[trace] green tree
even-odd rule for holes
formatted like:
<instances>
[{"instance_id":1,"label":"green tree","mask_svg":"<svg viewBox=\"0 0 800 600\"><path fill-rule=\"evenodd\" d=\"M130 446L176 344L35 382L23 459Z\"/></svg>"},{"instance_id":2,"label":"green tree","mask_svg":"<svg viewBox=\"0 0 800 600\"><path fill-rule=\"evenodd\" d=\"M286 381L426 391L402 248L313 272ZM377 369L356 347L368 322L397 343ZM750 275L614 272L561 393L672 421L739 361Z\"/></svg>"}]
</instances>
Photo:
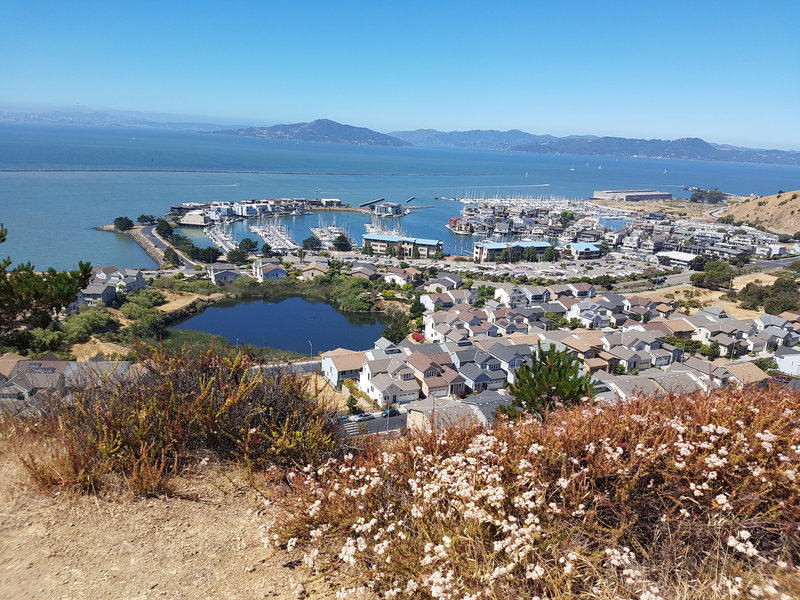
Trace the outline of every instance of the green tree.
<instances>
[{"instance_id":1,"label":"green tree","mask_svg":"<svg viewBox=\"0 0 800 600\"><path fill-rule=\"evenodd\" d=\"M166 240L170 239L174 232L174 228L167 220L163 219L158 219L156 224L155 231L160 237Z\"/></svg>"},{"instance_id":2,"label":"green tree","mask_svg":"<svg viewBox=\"0 0 800 600\"><path fill-rule=\"evenodd\" d=\"M516 372L516 382L510 386L510 392L514 398L512 406L520 410L534 414L543 420L548 412L560 406L570 406L579 404L582 400L593 397L593 386L591 375L582 373L582 362L566 351L558 351L553 344L545 351L539 343L534 359L531 364L524 363Z\"/></svg>"},{"instance_id":3,"label":"green tree","mask_svg":"<svg viewBox=\"0 0 800 600\"><path fill-rule=\"evenodd\" d=\"M553 247L549 247L544 250L542 257L545 262L556 262L559 258L559 254Z\"/></svg>"},{"instance_id":4,"label":"green tree","mask_svg":"<svg viewBox=\"0 0 800 600\"><path fill-rule=\"evenodd\" d=\"M113 224L116 229L120 231L126 231L134 227L134 223L130 218L125 216L121 216L114 219Z\"/></svg>"},{"instance_id":5,"label":"green tree","mask_svg":"<svg viewBox=\"0 0 800 600\"><path fill-rule=\"evenodd\" d=\"M88 341L91 335L105 332L114 331L119 328L119 323L105 308L89 308L66 318L61 324L61 328L66 337L66 342L70 344L81 343Z\"/></svg>"},{"instance_id":6,"label":"green tree","mask_svg":"<svg viewBox=\"0 0 800 600\"><path fill-rule=\"evenodd\" d=\"M304 238L302 245L303 249L313 251L318 251L322 249L322 242L315 236L311 236L305 239Z\"/></svg>"},{"instance_id":7,"label":"green tree","mask_svg":"<svg viewBox=\"0 0 800 600\"><path fill-rule=\"evenodd\" d=\"M334 239L333 244L334 248L338 251L346 252L352 250L352 244L348 237L343 234L341 234Z\"/></svg>"},{"instance_id":8,"label":"green tree","mask_svg":"<svg viewBox=\"0 0 800 600\"><path fill-rule=\"evenodd\" d=\"M168 247L164 252L164 262L168 265L175 266L179 266L183 264L182 260L173 247Z\"/></svg>"},{"instance_id":9,"label":"green tree","mask_svg":"<svg viewBox=\"0 0 800 600\"><path fill-rule=\"evenodd\" d=\"M410 314L413 318L418 318L424 313L425 309L424 305L420 301L419 297L415 297L414 301L411 304L409 308Z\"/></svg>"},{"instance_id":10,"label":"green tree","mask_svg":"<svg viewBox=\"0 0 800 600\"><path fill-rule=\"evenodd\" d=\"M254 253L258 250L258 245L255 241L248 237L246 237L239 242L238 248L247 254Z\"/></svg>"},{"instance_id":11,"label":"green tree","mask_svg":"<svg viewBox=\"0 0 800 600\"><path fill-rule=\"evenodd\" d=\"M409 335L410 330L408 318L403 312L399 312L393 316L391 324L383 330L382 335L384 337L395 344L400 342Z\"/></svg>"},{"instance_id":12,"label":"green tree","mask_svg":"<svg viewBox=\"0 0 800 600\"><path fill-rule=\"evenodd\" d=\"M210 264L216 262L223 253L217 248L213 247L203 248L199 248L193 245L189 252L189 257L193 260Z\"/></svg>"},{"instance_id":13,"label":"green tree","mask_svg":"<svg viewBox=\"0 0 800 600\"><path fill-rule=\"evenodd\" d=\"M237 265L245 265L248 261L248 255L245 251L240 248L235 248L227 252L227 258L230 263Z\"/></svg>"},{"instance_id":14,"label":"green tree","mask_svg":"<svg viewBox=\"0 0 800 600\"><path fill-rule=\"evenodd\" d=\"M167 301L163 293L159 290L150 288L133 291L126 296L126 302L137 304L146 308L151 308L162 305Z\"/></svg>"},{"instance_id":15,"label":"green tree","mask_svg":"<svg viewBox=\"0 0 800 600\"><path fill-rule=\"evenodd\" d=\"M365 244L362 249L362 254L369 256L373 256L374 255L374 251L371 245L369 244Z\"/></svg>"},{"instance_id":16,"label":"green tree","mask_svg":"<svg viewBox=\"0 0 800 600\"><path fill-rule=\"evenodd\" d=\"M264 243L261 248L261 253L263 257L267 258L272 256L272 249L269 243Z\"/></svg>"},{"instance_id":17,"label":"green tree","mask_svg":"<svg viewBox=\"0 0 800 600\"><path fill-rule=\"evenodd\" d=\"M12 262L10 258L0 259L0 345L6 343L10 345L21 331L38 327L43 328L50 324L55 314L75 300L79 290L86 286L91 276L91 267L89 263L80 262L77 270L59 272L52 268L43 273L36 272L30 263L21 264L9 271ZM6 240L7 230L0 224L0 245Z\"/></svg>"},{"instance_id":18,"label":"green tree","mask_svg":"<svg viewBox=\"0 0 800 600\"><path fill-rule=\"evenodd\" d=\"M142 214L137 218L137 222L141 225L149 225L154 223L157 221L157 217L153 215Z\"/></svg>"}]
</instances>

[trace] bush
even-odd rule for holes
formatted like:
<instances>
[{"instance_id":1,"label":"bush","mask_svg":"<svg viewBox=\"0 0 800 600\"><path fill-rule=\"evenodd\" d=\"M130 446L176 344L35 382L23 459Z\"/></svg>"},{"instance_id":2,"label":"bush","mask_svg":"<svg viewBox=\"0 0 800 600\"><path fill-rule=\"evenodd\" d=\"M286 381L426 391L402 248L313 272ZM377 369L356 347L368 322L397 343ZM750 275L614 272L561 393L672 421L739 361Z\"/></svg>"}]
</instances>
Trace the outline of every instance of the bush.
<instances>
[{"instance_id":1,"label":"bush","mask_svg":"<svg viewBox=\"0 0 800 600\"><path fill-rule=\"evenodd\" d=\"M133 303L145 308L151 308L165 304L165 296L161 291L154 289L143 289L130 292L126 297L127 302Z\"/></svg>"},{"instance_id":2,"label":"bush","mask_svg":"<svg viewBox=\"0 0 800 600\"><path fill-rule=\"evenodd\" d=\"M81 343L88 341L91 335L117 330L120 324L106 309L96 308L90 308L68 317L61 323L61 328L65 335L65 341L70 344Z\"/></svg>"},{"instance_id":3,"label":"bush","mask_svg":"<svg viewBox=\"0 0 800 600\"><path fill-rule=\"evenodd\" d=\"M214 451L220 458L238 460L257 470L273 464L282 468L321 463L338 453L340 446L339 431L329 418L333 413L299 377L283 370L264 371L242 353L221 353L211 350L198 354L169 352L138 344L135 357L148 368L146 373L121 380L108 379L97 385L86 385L49 399L40 418L24 422L23 426L52 450L47 456L22 457L33 478L46 489L73 488L91 492L123 482L135 493L144 495L168 491L170 477L178 472L187 453L199 450Z\"/></svg>"},{"instance_id":4,"label":"bush","mask_svg":"<svg viewBox=\"0 0 800 600\"><path fill-rule=\"evenodd\" d=\"M800 551L800 506L798 434L798 396L772 389L718 392L713 395L675 396L661 402L648 397L601 408L576 408L552 413L549 421L502 421L492 430L464 427L419 432L319 468L296 474L289 498L283 486L271 494L287 508L281 519L267 525L271 541L303 549L305 563L315 569L339 564L380 595L420 598L668 598L705 599L734 597L775 576L772 585L792 598L800 587L793 565ZM792 588L781 589L780 578L795 581Z\"/></svg>"}]
</instances>

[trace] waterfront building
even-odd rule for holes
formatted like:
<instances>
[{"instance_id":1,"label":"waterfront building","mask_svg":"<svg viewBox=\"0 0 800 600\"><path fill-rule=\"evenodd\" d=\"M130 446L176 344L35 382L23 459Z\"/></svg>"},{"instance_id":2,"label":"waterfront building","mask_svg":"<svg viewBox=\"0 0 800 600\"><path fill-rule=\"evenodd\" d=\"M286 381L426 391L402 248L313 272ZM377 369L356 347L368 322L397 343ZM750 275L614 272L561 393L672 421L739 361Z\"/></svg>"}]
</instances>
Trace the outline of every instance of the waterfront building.
<instances>
[{"instance_id":1,"label":"waterfront building","mask_svg":"<svg viewBox=\"0 0 800 600\"><path fill-rule=\"evenodd\" d=\"M179 222L181 226L204 227L210 224L211 220L204 210L191 210L182 217Z\"/></svg>"},{"instance_id":2,"label":"waterfront building","mask_svg":"<svg viewBox=\"0 0 800 600\"><path fill-rule=\"evenodd\" d=\"M677 251L664 251L656 254L659 262L663 265L685 269L689 269L693 260L698 257L695 255L690 253Z\"/></svg>"},{"instance_id":3,"label":"waterfront building","mask_svg":"<svg viewBox=\"0 0 800 600\"><path fill-rule=\"evenodd\" d=\"M601 255L599 243L569 243L568 247L574 258L581 260L597 258Z\"/></svg>"},{"instance_id":4,"label":"waterfront building","mask_svg":"<svg viewBox=\"0 0 800 600\"><path fill-rule=\"evenodd\" d=\"M403 216L407 213L400 204L391 202L383 202L372 207L374 214L379 217L398 217Z\"/></svg>"},{"instance_id":5,"label":"waterfront building","mask_svg":"<svg viewBox=\"0 0 800 600\"><path fill-rule=\"evenodd\" d=\"M473 260L476 262L495 262L499 260L505 260L508 262L516 262L522 260L524 256L526 260L534 259L535 260L541 259L546 249L553 247L550 243L542 241L521 241L517 242L475 242L473 249ZM500 258L505 250L508 250L507 258Z\"/></svg>"},{"instance_id":6,"label":"waterfront building","mask_svg":"<svg viewBox=\"0 0 800 600\"><path fill-rule=\"evenodd\" d=\"M372 248L373 252L377 254L388 254L400 257L425 258L432 258L437 252L444 253L444 245L442 241L438 240L379 234L366 234L362 236L362 242L363 246Z\"/></svg>"},{"instance_id":7,"label":"waterfront building","mask_svg":"<svg viewBox=\"0 0 800 600\"><path fill-rule=\"evenodd\" d=\"M672 194L653 190L646 189L644 190L597 190L593 192L592 200L599 200L618 201L631 202L661 200L665 200L672 199Z\"/></svg>"}]
</instances>

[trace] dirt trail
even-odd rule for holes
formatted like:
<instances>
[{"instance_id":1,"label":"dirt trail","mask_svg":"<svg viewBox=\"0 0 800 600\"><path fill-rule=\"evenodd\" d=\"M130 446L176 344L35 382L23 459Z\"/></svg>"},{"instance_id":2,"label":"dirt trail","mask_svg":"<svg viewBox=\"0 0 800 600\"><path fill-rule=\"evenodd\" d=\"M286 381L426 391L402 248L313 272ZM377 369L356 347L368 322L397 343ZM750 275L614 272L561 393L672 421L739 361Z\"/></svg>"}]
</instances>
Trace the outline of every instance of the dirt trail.
<instances>
[{"instance_id":1,"label":"dirt trail","mask_svg":"<svg viewBox=\"0 0 800 600\"><path fill-rule=\"evenodd\" d=\"M234 484L213 470L177 482L181 497L118 502L87 497L67 498L42 495L19 486L19 468L5 455L0 470L0 599L92 599L111 598L120 600L152 598L185 599L247 599L333 598L340 584L328 576L299 588L295 585L310 579L302 567L295 567L286 553L265 548L258 535L260 502L243 486Z\"/></svg>"}]
</instances>

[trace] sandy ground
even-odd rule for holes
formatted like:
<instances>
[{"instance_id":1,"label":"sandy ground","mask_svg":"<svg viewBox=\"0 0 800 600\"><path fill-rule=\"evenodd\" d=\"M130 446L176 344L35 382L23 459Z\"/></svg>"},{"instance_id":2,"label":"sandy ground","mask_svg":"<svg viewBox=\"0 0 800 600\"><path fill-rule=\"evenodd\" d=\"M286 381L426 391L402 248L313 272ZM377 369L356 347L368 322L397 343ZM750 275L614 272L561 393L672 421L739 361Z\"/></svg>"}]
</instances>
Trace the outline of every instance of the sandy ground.
<instances>
[{"instance_id":1,"label":"sandy ground","mask_svg":"<svg viewBox=\"0 0 800 600\"><path fill-rule=\"evenodd\" d=\"M709 211L714 208L720 208L721 205L710 205L690 202L686 200L673 199L669 200L642 202L621 202L602 200L592 200L593 204L619 209L641 212L663 212L672 216L684 216L694 218L706 218Z\"/></svg>"},{"instance_id":2,"label":"sandy ground","mask_svg":"<svg viewBox=\"0 0 800 600\"><path fill-rule=\"evenodd\" d=\"M185 292L177 292L166 290L161 290L165 297L166 303L156 308L165 312L171 312L182 309L198 299L202 299L206 300L210 299L214 300L223 296L222 294L212 294L209 296L203 296L196 294Z\"/></svg>"},{"instance_id":3,"label":"sandy ground","mask_svg":"<svg viewBox=\"0 0 800 600\"><path fill-rule=\"evenodd\" d=\"M263 547L258 528L263 519L261 503L245 484L227 479L213 467L176 482L180 496L120 502L97 498L44 495L22 486L20 469L6 454L0 463L0 598L12 600L35 599L39 600L112 598L117 600L158 598L194 600L200 598L249 600L259 598L286 600L291 598L332 599L343 583L330 575L312 577L299 563L296 556Z\"/></svg>"},{"instance_id":4,"label":"sandy ground","mask_svg":"<svg viewBox=\"0 0 800 600\"><path fill-rule=\"evenodd\" d=\"M719 299L726 292L698 288L687 284L657 289L654 293L660 296L664 296L672 293L676 299L694 299L706 306L714 305L721 308L734 318L740 319L753 318L763 315L763 311L753 311L739 308L738 302L731 302ZM761 273L753 273L736 277L733 281L733 288L739 290L749 283L756 282L767 286L777 279L777 276ZM631 294L623 294L627 296L637 295L646 296L647 291ZM689 308L689 313L694 315L700 308Z\"/></svg>"},{"instance_id":5,"label":"sandy ground","mask_svg":"<svg viewBox=\"0 0 800 600\"><path fill-rule=\"evenodd\" d=\"M101 353L107 357L114 354L125 355L129 353L130 349L117 344L100 341L93 337L88 342L80 344L76 344L71 347L71 351L75 356L78 361L87 361Z\"/></svg>"}]
</instances>

